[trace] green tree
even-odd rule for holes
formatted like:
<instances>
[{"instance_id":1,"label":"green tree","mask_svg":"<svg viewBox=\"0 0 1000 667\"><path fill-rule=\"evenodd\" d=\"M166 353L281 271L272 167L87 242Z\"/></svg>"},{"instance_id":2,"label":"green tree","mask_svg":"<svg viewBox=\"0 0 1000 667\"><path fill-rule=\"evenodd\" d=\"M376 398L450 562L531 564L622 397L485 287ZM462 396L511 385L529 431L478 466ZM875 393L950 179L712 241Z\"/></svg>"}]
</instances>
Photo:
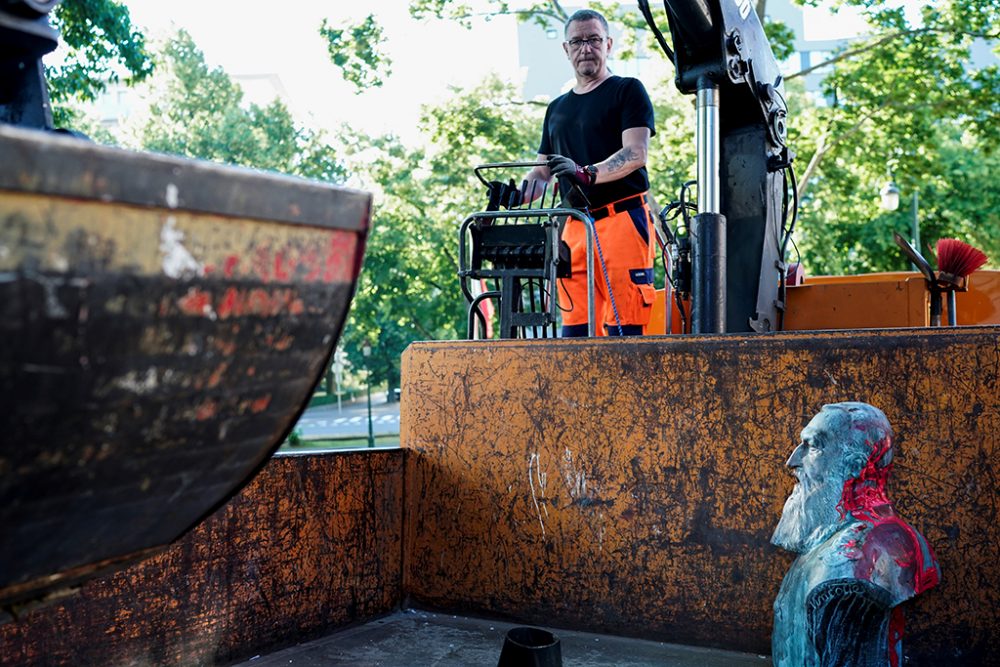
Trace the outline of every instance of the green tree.
<instances>
[{"instance_id":1,"label":"green tree","mask_svg":"<svg viewBox=\"0 0 1000 667\"><path fill-rule=\"evenodd\" d=\"M282 172L333 182L343 181L345 174L333 147L327 144L322 134L297 126L286 106L277 99L264 107L244 103L242 89L220 68L210 68L189 34L182 30L165 44L161 57L165 85L163 94L152 102L150 117L141 132L142 147L146 149Z\"/></svg>"},{"instance_id":2,"label":"green tree","mask_svg":"<svg viewBox=\"0 0 1000 667\"><path fill-rule=\"evenodd\" d=\"M320 34L327 42L329 55L332 63L341 69L344 79L355 86L359 92L371 86L381 86L385 77L391 74L391 60L381 50L379 45L385 40L382 28L375 20L374 16L370 14L358 24L339 29L333 28L328 21L324 19L319 30Z\"/></svg>"},{"instance_id":3,"label":"green tree","mask_svg":"<svg viewBox=\"0 0 1000 667\"><path fill-rule=\"evenodd\" d=\"M355 135L350 140L352 148L348 160L356 177L376 193L376 205L363 270L341 344L355 368L370 367L374 383L386 382L390 388L399 386L401 353L409 343L418 340L464 338L466 331L466 303L459 288L457 250L459 225L466 216L486 206L485 190L473 174L473 166L490 162L535 159L543 106L515 103L515 89L491 77L472 90L456 90L453 98L442 105L424 108L420 125L430 142L426 148L412 149L393 137L371 138ZM366 361L360 352L366 340L374 350Z\"/></svg>"},{"instance_id":4,"label":"green tree","mask_svg":"<svg viewBox=\"0 0 1000 667\"><path fill-rule=\"evenodd\" d=\"M906 262L891 241L893 229L909 237L909 213L886 214L878 209L878 188L892 177L908 195L918 191L924 241L954 235L979 244L995 261L1000 253L995 206L990 206L999 196L997 181L976 176L996 163L995 152L1000 104L1000 72L995 64L977 69L971 65L971 48L975 39L996 39L1000 7L989 1L928 3L922 6L918 22L911 23L902 9L866 0L848 0L862 9L872 32L846 46L829 61L823 86L828 103L817 105L804 100L793 118L791 143L807 161L800 166L801 246L811 272L854 272L905 268ZM973 202L959 185L972 181L982 188ZM970 216L963 221L955 212Z\"/></svg>"},{"instance_id":5,"label":"green tree","mask_svg":"<svg viewBox=\"0 0 1000 667\"><path fill-rule=\"evenodd\" d=\"M71 125L78 116L73 107L75 101L92 101L111 83L123 80L129 85L145 80L153 72L153 62L147 51L144 37L132 24L129 11L125 6L113 0L64 0L52 13L52 24L60 33L60 40L67 50L65 64L45 67L55 126L62 127Z\"/></svg>"}]
</instances>

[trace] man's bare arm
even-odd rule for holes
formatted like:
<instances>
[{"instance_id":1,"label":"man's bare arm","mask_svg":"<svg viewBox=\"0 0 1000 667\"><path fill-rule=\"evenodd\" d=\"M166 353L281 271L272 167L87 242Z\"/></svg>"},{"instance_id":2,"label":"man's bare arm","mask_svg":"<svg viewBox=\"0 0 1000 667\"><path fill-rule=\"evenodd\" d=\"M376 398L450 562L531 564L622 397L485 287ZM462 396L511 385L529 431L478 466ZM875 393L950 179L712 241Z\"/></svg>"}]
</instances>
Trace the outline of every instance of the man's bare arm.
<instances>
[{"instance_id":1,"label":"man's bare arm","mask_svg":"<svg viewBox=\"0 0 1000 667\"><path fill-rule=\"evenodd\" d=\"M648 146L651 133L649 128L642 127L626 129L622 134L622 148L605 160L594 165L597 169L597 173L595 183L604 183L619 180L636 170L645 166L648 153ZM552 179L552 170L546 166L536 166L527 174L527 187L523 195L525 202L537 198L543 192L543 185ZM546 161L550 156L539 154L538 161Z\"/></svg>"},{"instance_id":2,"label":"man's bare arm","mask_svg":"<svg viewBox=\"0 0 1000 667\"><path fill-rule=\"evenodd\" d=\"M607 159L594 165L597 169L596 183L604 183L619 180L638 169L645 166L648 153L648 146L651 133L649 128L642 127L626 129L622 134L622 148Z\"/></svg>"},{"instance_id":3,"label":"man's bare arm","mask_svg":"<svg viewBox=\"0 0 1000 667\"><path fill-rule=\"evenodd\" d=\"M526 203L540 197L545 190L545 185L549 183L552 179L552 174L550 169L544 165L531 168L526 177L526 186L524 192L522 192L523 201ZM539 162L545 162L548 156L539 153L537 160Z\"/></svg>"}]
</instances>

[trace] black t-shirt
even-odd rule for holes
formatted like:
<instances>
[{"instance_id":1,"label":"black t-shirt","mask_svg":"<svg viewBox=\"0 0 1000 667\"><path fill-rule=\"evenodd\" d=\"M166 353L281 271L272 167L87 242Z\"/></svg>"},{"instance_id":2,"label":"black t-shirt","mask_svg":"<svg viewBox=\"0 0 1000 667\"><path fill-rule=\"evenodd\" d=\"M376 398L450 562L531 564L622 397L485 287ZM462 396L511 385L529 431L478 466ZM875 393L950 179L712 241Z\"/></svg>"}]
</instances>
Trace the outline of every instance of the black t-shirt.
<instances>
[{"instance_id":1,"label":"black t-shirt","mask_svg":"<svg viewBox=\"0 0 1000 667\"><path fill-rule=\"evenodd\" d=\"M647 127L655 135L653 108L643 84L635 78L611 76L595 89L583 95L570 91L552 101L546 111L539 153L545 155L557 154L570 158L579 165L584 166L604 161L622 148L622 132L630 128ZM644 166L622 179L583 188L593 208L648 190L649 184L647 172Z\"/></svg>"}]
</instances>

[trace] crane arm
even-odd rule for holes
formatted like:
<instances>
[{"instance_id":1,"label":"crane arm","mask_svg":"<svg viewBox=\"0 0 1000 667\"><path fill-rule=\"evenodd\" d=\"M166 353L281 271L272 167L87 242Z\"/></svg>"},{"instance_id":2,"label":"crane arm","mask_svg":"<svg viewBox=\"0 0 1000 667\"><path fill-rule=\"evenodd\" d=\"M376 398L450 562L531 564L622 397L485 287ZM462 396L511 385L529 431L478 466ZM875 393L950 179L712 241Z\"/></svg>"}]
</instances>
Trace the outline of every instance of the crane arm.
<instances>
[{"instance_id":1,"label":"crane arm","mask_svg":"<svg viewBox=\"0 0 1000 667\"><path fill-rule=\"evenodd\" d=\"M763 29L750 0L663 0L673 47L667 47L646 0L640 0L643 15L676 68L675 84L682 93L698 95L698 212L692 230L694 257L692 298L694 332L768 331L780 328L780 312L783 308L784 248L788 232L784 224L789 215L788 195L789 179L784 172L790 169L793 154L786 145L787 109L780 72Z\"/></svg>"}]
</instances>

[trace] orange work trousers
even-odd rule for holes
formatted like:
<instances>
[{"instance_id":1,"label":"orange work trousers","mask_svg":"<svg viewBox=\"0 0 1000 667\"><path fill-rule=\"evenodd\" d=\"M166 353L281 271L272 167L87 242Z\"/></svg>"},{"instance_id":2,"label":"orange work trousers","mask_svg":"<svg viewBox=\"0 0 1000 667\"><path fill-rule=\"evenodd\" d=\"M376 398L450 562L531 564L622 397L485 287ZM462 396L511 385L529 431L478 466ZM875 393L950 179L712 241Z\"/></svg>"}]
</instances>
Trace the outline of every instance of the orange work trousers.
<instances>
[{"instance_id":1,"label":"orange work trousers","mask_svg":"<svg viewBox=\"0 0 1000 667\"><path fill-rule=\"evenodd\" d=\"M606 335L605 325L612 334L617 333L617 323L634 330L638 327L645 327L649 322L655 297L653 280L654 244L652 218L643 193L641 206L616 212L614 203L591 212L593 216L605 212L610 214L595 221L597 241L594 246L594 268L596 327L598 335ZM579 220L568 218L561 237L569 245L571 252L571 278L560 279L559 299L564 328L580 328L588 323L586 248L586 226ZM607 275L607 281L601 265L602 256ZM619 318L616 323L615 310Z\"/></svg>"}]
</instances>

